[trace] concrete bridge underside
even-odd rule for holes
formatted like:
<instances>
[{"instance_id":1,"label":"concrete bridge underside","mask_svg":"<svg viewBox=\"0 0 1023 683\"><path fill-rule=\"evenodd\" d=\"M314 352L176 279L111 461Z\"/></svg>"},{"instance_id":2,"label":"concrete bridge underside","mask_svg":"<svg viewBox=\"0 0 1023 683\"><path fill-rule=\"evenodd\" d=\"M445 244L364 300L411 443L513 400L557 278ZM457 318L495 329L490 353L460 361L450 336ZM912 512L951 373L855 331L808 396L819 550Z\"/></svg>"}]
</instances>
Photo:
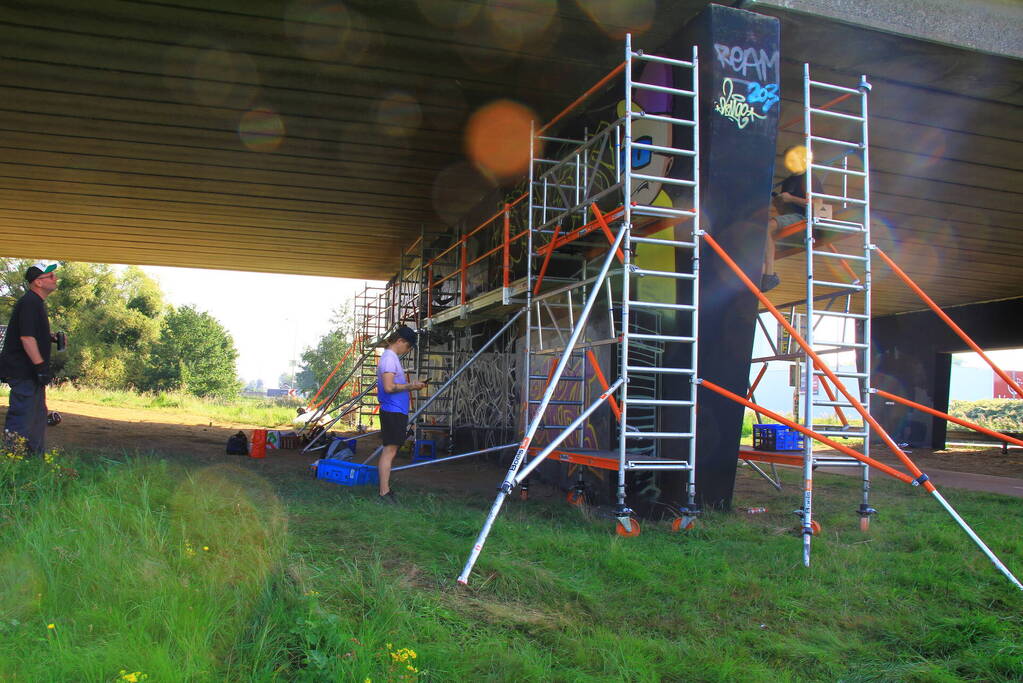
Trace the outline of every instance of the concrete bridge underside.
<instances>
[{"instance_id":1,"label":"concrete bridge underside","mask_svg":"<svg viewBox=\"0 0 1023 683\"><path fill-rule=\"evenodd\" d=\"M411 2L286 3L269 0L181 0L173 4L122 0L8 3L0 21L0 255L310 274L385 279L396 270L399 249L423 232L440 234L491 185L466 162L465 125L474 111L497 98L510 98L548 119L621 60L621 35L632 29L639 47L654 50L706 2L619 3L630 10L586 14L577 3L520 3L518 9L488 7L487 3ZM1017 35L1023 23L1021 5L994 0L948 4L942 21L910 21L916 3L901 3L904 16L856 10L853 4L813 0L737 3L782 21L782 122L800 114L802 62L809 61L823 80L852 83L866 73L874 85L871 101L872 177L876 241L941 303L950 305L1022 296L1023 135L1020 131L1023 73ZM875 315L921 308L912 295L882 271L875 284ZM798 298L803 285L799 264L782 265L777 301ZM779 147L799 140L796 133L782 131Z\"/></svg>"}]
</instances>

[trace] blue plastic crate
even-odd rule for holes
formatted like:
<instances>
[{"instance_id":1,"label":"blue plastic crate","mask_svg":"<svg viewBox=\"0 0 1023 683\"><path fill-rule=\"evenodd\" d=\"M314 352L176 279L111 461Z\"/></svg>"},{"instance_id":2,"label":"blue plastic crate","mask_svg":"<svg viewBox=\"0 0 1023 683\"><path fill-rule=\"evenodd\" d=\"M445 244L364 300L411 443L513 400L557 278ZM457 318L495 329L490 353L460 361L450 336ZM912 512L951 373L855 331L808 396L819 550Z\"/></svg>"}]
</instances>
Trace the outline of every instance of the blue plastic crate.
<instances>
[{"instance_id":1,"label":"blue plastic crate","mask_svg":"<svg viewBox=\"0 0 1023 683\"><path fill-rule=\"evenodd\" d=\"M377 467L348 461L329 459L321 459L317 465L316 474L317 478L348 486L353 486L375 484L379 482Z\"/></svg>"},{"instance_id":2,"label":"blue plastic crate","mask_svg":"<svg viewBox=\"0 0 1023 683\"><path fill-rule=\"evenodd\" d=\"M772 451L802 451L805 444L805 438L801 433L787 426L778 424L754 424L753 429L753 450Z\"/></svg>"}]
</instances>

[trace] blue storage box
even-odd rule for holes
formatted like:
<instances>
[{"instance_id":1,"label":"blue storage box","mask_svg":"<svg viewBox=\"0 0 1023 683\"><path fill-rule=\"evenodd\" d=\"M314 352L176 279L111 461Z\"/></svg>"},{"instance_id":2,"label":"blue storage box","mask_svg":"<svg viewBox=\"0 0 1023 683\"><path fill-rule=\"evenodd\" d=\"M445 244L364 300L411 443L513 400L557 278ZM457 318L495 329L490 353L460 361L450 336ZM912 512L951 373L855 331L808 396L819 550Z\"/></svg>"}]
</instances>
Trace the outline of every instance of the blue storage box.
<instances>
[{"instance_id":1,"label":"blue storage box","mask_svg":"<svg viewBox=\"0 0 1023 683\"><path fill-rule=\"evenodd\" d=\"M803 451L805 443L805 438L801 433L787 426L778 424L754 424L753 429L753 450L772 451Z\"/></svg>"},{"instance_id":2,"label":"blue storage box","mask_svg":"<svg viewBox=\"0 0 1023 683\"><path fill-rule=\"evenodd\" d=\"M322 459L317 463L316 474L317 478L348 486L376 484L379 482L378 473L376 466L360 464L347 461L330 459Z\"/></svg>"}]
</instances>

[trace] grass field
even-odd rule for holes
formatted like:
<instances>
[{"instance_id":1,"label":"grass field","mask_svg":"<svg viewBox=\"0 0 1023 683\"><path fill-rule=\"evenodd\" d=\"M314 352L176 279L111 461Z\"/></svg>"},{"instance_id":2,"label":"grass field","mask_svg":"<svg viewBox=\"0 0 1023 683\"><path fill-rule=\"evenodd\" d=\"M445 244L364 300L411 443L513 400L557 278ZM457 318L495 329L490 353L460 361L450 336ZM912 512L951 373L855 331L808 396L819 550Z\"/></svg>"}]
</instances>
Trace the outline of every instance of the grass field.
<instances>
[{"instance_id":1,"label":"grass field","mask_svg":"<svg viewBox=\"0 0 1023 683\"><path fill-rule=\"evenodd\" d=\"M566 507L556 493L536 486L533 500L508 502L467 588L454 583L491 500L441 494L404 486L402 508L381 508L370 489L342 487L290 474L270 482L237 465L190 469L151 457L111 459L80 453L33 460L0 459L0 681L1010 681L1023 679L1023 599L927 496L905 485L878 481L874 501L881 512L866 535L858 531L856 479L822 476L816 500L824 532L815 539L812 568L800 566L800 540L790 532L799 493L756 487L736 504L769 507L766 515L707 513L689 535L672 535L666 522L647 522L638 539L615 538L609 520ZM946 495L1009 566L1023 574L1023 508L1017 499L949 490Z\"/></svg>"},{"instance_id":2,"label":"grass field","mask_svg":"<svg viewBox=\"0 0 1023 683\"><path fill-rule=\"evenodd\" d=\"M229 401L217 399L205 399L181 392L142 393L134 391L121 391L65 384L47 387L48 398L98 405L150 410L160 413L186 413L200 415L229 425L274 427L290 425L299 402L293 399L253 398L241 396ZM0 386L0 397L6 397L10 391L6 384Z\"/></svg>"}]
</instances>

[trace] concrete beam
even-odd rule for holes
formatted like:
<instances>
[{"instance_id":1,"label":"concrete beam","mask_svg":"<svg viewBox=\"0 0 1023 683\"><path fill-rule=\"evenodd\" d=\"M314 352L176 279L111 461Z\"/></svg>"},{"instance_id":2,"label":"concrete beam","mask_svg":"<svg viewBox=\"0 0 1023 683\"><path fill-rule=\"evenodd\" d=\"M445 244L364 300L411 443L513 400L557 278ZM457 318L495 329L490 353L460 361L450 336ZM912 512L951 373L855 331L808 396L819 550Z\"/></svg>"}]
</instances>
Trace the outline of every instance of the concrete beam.
<instances>
[{"instance_id":1,"label":"concrete beam","mask_svg":"<svg viewBox=\"0 0 1023 683\"><path fill-rule=\"evenodd\" d=\"M901 0L897 2L878 2L874 0L745 0L738 5L751 11L781 10L821 17L853 25L903 36L1001 56L1023 59L1023 4L1018 0Z\"/></svg>"}]
</instances>

